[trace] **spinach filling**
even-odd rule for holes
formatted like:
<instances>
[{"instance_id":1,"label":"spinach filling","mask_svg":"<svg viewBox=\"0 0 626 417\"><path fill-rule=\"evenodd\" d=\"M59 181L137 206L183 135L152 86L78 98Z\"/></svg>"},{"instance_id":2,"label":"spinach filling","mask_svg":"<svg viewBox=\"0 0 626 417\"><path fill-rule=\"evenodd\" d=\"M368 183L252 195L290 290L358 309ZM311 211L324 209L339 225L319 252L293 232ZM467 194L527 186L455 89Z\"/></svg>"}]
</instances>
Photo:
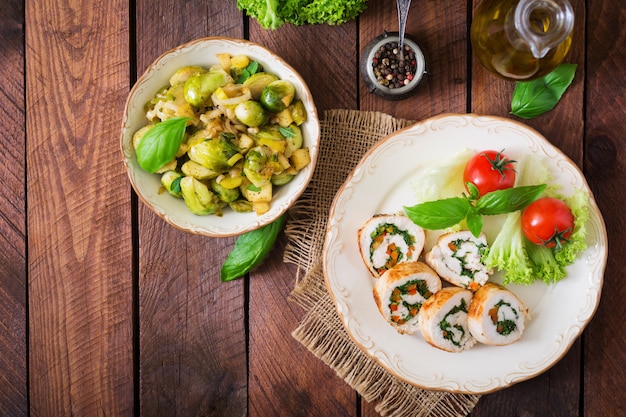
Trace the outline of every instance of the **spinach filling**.
<instances>
[{"instance_id":1,"label":"spinach filling","mask_svg":"<svg viewBox=\"0 0 626 417\"><path fill-rule=\"evenodd\" d=\"M460 347L462 341L465 337L466 332L464 328L459 324L451 325L448 321L448 317L457 313L462 312L467 313L467 307L465 301L465 299L461 299L460 304L451 309L444 317L439 323L439 327L442 331L443 338L451 342L455 346ZM455 332L452 330L457 330L461 335L458 341L455 338Z\"/></svg>"},{"instance_id":2,"label":"spinach filling","mask_svg":"<svg viewBox=\"0 0 626 417\"><path fill-rule=\"evenodd\" d=\"M413 248L414 250L415 238L410 233L397 227L396 225L388 223L383 223L378 225L374 231L370 235L372 242L369 249L370 259L372 259L375 252L384 241L387 235L400 235L408 248L407 256L411 256ZM393 243L389 245L386 251L388 256L383 267L376 268L380 274L381 273L389 269L405 258L404 255L400 249Z\"/></svg>"},{"instance_id":3,"label":"spinach filling","mask_svg":"<svg viewBox=\"0 0 626 417\"><path fill-rule=\"evenodd\" d=\"M421 308L422 304L421 302L411 304L404 299L404 296L418 293L425 299L429 298L432 294L427 285L426 281L422 280L410 280L404 284L393 289L390 299L389 309L393 312L398 310L400 306L405 306L407 313L402 316L392 316L392 320L399 325L403 324L412 318L415 317Z\"/></svg>"},{"instance_id":4,"label":"spinach filling","mask_svg":"<svg viewBox=\"0 0 626 417\"><path fill-rule=\"evenodd\" d=\"M470 243L477 247L477 255L481 260L486 253L488 248L486 244L476 242L469 240L462 239L458 239L454 241L449 243L448 246L453 252L452 257L460 261L461 269L460 275L468 277L473 280L475 275L479 270L468 268L467 265L468 263L466 259L468 253L458 254L458 250L461 248L464 243Z\"/></svg>"},{"instance_id":5,"label":"spinach filling","mask_svg":"<svg viewBox=\"0 0 626 417\"><path fill-rule=\"evenodd\" d=\"M496 326L496 330L500 335L506 336L510 334L516 330L517 326L516 322L510 319L504 318L504 320L498 320L498 313L501 306L507 306L513 313L516 319L520 318L517 310L512 307L510 303L503 302L505 300L501 300L493 306L494 307L489 310L489 314L493 324Z\"/></svg>"}]
</instances>

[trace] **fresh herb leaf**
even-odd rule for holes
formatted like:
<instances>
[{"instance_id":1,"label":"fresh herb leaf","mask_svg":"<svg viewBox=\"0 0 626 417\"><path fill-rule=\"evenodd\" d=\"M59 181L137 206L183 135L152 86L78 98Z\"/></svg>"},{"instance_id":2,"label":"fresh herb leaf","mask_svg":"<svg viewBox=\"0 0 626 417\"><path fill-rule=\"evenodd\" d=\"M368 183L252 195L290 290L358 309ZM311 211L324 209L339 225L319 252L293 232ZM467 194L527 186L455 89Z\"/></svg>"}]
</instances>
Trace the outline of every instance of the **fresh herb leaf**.
<instances>
[{"instance_id":1,"label":"fresh herb leaf","mask_svg":"<svg viewBox=\"0 0 626 417\"><path fill-rule=\"evenodd\" d=\"M542 185L524 186L501 190L497 190L486 194L476 201L476 208L481 215L495 215L508 213L522 209L538 198L546 190L546 184L540 184Z\"/></svg>"},{"instance_id":2,"label":"fresh herb leaf","mask_svg":"<svg viewBox=\"0 0 626 417\"><path fill-rule=\"evenodd\" d=\"M473 208L469 200L465 198L456 197L445 199L422 203L411 207L403 207L407 215L415 224L426 229L433 230L444 229L455 225L467 217Z\"/></svg>"},{"instance_id":3,"label":"fresh herb leaf","mask_svg":"<svg viewBox=\"0 0 626 417\"><path fill-rule=\"evenodd\" d=\"M261 263L270 251L285 221L285 215L283 215L273 222L260 228L239 236L236 241L233 250L230 252L221 268L220 277L222 282L230 281L241 277L255 268Z\"/></svg>"},{"instance_id":4,"label":"fresh herb leaf","mask_svg":"<svg viewBox=\"0 0 626 417\"><path fill-rule=\"evenodd\" d=\"M252 61L242 72L241 74L236 81L237 84L242 84L252 75L256 73L259 69L259 65L257 61Z\"/></svg>"},{"instance_id":5,"label":"fresh herb leaf","mask_svg":"<svg viewBox=\"0 0 626 417\"><path fill-rule=\"evenodd\" d=\"M542 77L532 81L522 82L517 82L513 93L510 113L525 119L536 117L554 108L559 101L566 90L573 80L577 66L576 64L561 64L554 70L548 74Z\"/></svg>"},{"instance_id":6,"label":"fresh herb leaf","mask_svg":"<svg viewBox=\"0 0 626 417\"><path fill-rule=\"evenodd\" d=\"M282 136L286 138L292 138L296 136L295 132L289 127L282 127L282 126L278 128L278 129Z\"/></svg>"},{"instance_id":7,"label":"fresh herb leaf","mask_svg":"<svg viewBox=\"0 0 626 417\"><path fill-rule=\"evenodd\" d=\"M181 180L185 177L181 175L176 178L171 182L170 189L171 192L176 194L180 194L182 190L181 189Z\"/></svg>"},{"instance_id":8,"label":"fresh herb leaf","mask_svg":"<svg viewBox=\"0 0 626 417\"><path fill-rule=\"evenodd\" d=\"M478 237L482 229L483 223L482 216L474 211L473 211L468 214L466 219L466 223L470 231L474 236Z\"/></svg>"},{"instance_id":9,"label":"fresh herb leaf","mask_svg":"<svg viewBox=\"0 0 626 417\"><path fill-rule=\"evenodd\" d=\"M157 124L148 130L140 140L136 150L136 154L137 160L141 168L148 172L153 173L173 159L181 144L184 137L187 122L190 118L184 118L179 117L166 120Z\"/></svg>"},{"instance_id":10,"label":"fresh herb leaf","mask_svg":"<svg viewBox=\"0 0 626 417\"><path fill-rule=\"evenodd\" d=\"M465 183L467 189L469 193L469 198L473 200L478 199L480 196L480 192L477 186L473 183L469 181Z\"/></svg>"},{"instance_id":11,"label":"fresh herb leaf","mask_svg":"<svg viewBox=\"0 0 626 417\"><path fill-rule=\"evenodd\" d=\"M467 226L474 236L478 236L482 229L483 223L482 216L510 213L522 209L535 200L545 191L546 184L526 186L494 191L485 194L479 198L471 196L447 198L418 204L411 207L404 206L404 211L413 222L424 229L433 230L446 229L466 220Z\"/></svg>"}]
</instances>

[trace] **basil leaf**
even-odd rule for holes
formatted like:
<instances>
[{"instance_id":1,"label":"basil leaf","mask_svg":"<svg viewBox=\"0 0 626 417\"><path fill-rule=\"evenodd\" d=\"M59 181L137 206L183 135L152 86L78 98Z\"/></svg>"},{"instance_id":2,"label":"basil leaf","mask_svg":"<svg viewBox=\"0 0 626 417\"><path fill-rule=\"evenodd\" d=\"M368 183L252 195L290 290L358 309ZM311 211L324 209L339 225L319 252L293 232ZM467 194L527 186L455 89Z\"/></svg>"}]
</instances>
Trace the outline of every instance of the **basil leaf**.
<instances>
[{"instance_id":1,"label":"basil leaf","mask_svg":"<svg viewBox=\"0 0 626 417\"><path fill-rule=\"evenodd\" d=\"M158 123L147 131L140 140L136 150L136 154L137 160L141 168L148 172L153 173L173 159L183 140L188 118L176 117Z\"/></svg>"},{"instance_id":2,"label":"basil leaf","mask_svg":"<svg viewBox=\"0 0 626 417\"><path fill-rule=\"evenodd\" d=\"M478 214L485 215L493 215L509 213L525 208L529 204L537 199L545 190L547 184L540 184L542 185L524 186L495 191L487 193L476 201L476 207Z\"/></svg>"},{"instance_id":3,"label":"basil leaf","mask_svg":"<svg viewBox=\"0 0 626 417\"><path fill-rule=\"evenodd\" d=\"M475 237L479 236L482 229L483 224L483 220L481 215L475 212L472 212L467 215L466 221L468 228Z\"/></svg>"},{"instance_id":4,"label":"basil leaf","mask_svg":"<svg viewBox=\"0 0 626 417\"><path fill-rule=\"evenodd\" d=\"M469 193L469 198L473 200L475 200L479 198L480 194L480 192L478 188L474 183L470 182L466 182L465 184L467 189Z\"/></svg>"},{"instance_id":5,"label":"basil leaf","mask_svg":"<svg viewBox=\"0 0 626 417\"><path fill-rule=\"evenodd\" d=\"M556 69L542 77L532 81L522 82L517 82L512 96L511 109L510 113L525 119L529 119L540 115L554 108L559 101L566 90L573 80L577 66L576 64L561 64Z\"/></svg>"},{"instance_id":6,"label":"basil leaf","mask_svg":"<svg viewBox=\"0 0 626 417\"><path fill-rule=\"evenodd\" d=\"M458 197L451 198L421 203L411 207L404 206L405 213L417 225L425 229L433 230L444 229L453 226L463 220L473 209L472 205L467 199Z\"/></svg>"},{"instance_id":7,"label":"basil leaf","mask_svg":"<svg viewBox=\"0 0 626 417\"><path fill-rule=\"evenodd\" d=\"M279 127L278 129L282 136L286 138L292 138L296 136L295 132L289 127Z\"/></svg>"},{"instance_id":8,"label":"basil leaf","mask_svg":"<svg viewBox=\"0 0 626 417\"><path fill-rule=\"evenodd\" d=\"M252 270L259 265L270 251L281 229L285 219L285 214L273 222L260 228L241 235L237 238L233 250L230 252L222 266L220 273L220 277L222 282L230 281L241 277Z\"/></svg>"}]
</instances>

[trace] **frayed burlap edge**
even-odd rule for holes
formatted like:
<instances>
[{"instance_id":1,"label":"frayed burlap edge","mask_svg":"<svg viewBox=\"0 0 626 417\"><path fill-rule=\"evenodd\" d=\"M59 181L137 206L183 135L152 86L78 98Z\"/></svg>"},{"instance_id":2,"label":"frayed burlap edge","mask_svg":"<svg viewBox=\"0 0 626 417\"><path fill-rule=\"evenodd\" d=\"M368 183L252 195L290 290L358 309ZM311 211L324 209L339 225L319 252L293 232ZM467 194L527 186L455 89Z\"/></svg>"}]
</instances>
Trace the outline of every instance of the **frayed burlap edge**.
<instances>
[{"instance_id":1,"label":"frayed burlap edge","mask_svg":"<svg viewBox=\"0 0 626 417\"><path fill-rule=\"evenodd\" d=\"M298 327L292 332L292 336L332 369L362 396L368 402L376 403L375 410L384 417L451 417L466 416L479 400L480 395L455 394L421 389L397 379L364 353L350 338L342 324L326 288L323 274L322 257L328 215L335 194L354 167L369 148L381 139L404 127L409 126L412 122L376 112L364 112L349 110L331 110L324 113L320 122L321 136L318 163L310 185L289 212L285 233L288 239L283 261L297 265L296 285L289 298L307 312Z\"/></svg>"}]
</instances>

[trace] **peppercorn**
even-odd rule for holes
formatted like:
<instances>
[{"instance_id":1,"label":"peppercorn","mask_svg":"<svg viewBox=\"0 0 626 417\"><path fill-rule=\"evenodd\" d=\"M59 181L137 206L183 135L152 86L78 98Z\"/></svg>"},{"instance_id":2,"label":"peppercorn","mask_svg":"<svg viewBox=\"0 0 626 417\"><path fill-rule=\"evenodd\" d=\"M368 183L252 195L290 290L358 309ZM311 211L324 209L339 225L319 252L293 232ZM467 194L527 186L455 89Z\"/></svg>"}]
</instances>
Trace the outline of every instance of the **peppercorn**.
<instances>
[{"instance_id":1,"label":"peppercorn","mask_svg":"<svg viewBox=\"0 0 626 417\"><path fill-rule=\"evenodd\" d=\"M371 63L374 74L378 83L389 88L399 88L408 85L414 77L416 70L416 66L415 52L407 45L403 45L402 57L399 56L399 47L398 42L389 42L380 46L375 53Z\"/></svg>"}]
</instances>

